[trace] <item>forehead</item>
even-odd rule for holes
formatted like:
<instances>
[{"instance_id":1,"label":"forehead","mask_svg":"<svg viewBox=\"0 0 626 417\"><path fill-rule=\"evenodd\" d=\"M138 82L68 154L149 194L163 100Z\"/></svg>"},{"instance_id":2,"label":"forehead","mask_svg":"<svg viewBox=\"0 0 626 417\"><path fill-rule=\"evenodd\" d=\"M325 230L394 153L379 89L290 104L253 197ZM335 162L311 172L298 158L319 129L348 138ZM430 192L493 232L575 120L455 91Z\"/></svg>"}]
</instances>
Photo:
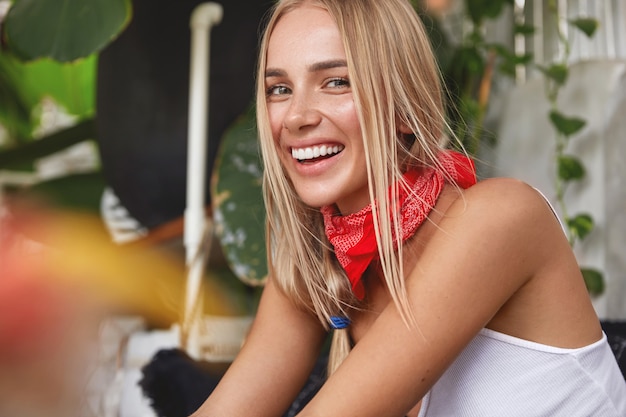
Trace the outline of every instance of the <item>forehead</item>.
<instances>
[{"instance_id":1,"label":"forehead","mask_svg":"<svg viewBox=\"0 0 626 417\"><path fill-rule=\"evenodd\" d=\"M311 5L304 5L286 13L277 22L270 35L267 54L267 66L281 66L288 61L297 61L304 65L310 64L319 59L330 59L345 58L345 53L340 33L334 20L326 10L320 7Z\"/></svg>"}]
</instances>

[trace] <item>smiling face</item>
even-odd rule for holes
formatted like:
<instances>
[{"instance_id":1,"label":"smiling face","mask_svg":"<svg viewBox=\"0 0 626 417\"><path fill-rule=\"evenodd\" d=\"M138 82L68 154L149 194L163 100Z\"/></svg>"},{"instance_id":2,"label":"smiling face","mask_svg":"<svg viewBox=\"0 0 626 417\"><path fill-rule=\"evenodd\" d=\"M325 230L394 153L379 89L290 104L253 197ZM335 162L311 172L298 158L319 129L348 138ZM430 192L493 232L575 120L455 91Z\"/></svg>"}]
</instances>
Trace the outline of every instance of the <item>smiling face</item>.
<instances>
[{"instance_id":1,"label":"smiling face","mask_svg":"<svg viewBox=\"0 0 626 417\"><path fill-rule=\"evenodd\" d=\"M280 18L269 39L265 72L266 101L271 131L280 160L296 191L304 203L312 207L319 207L336 203L343 215L357 211L369 203L366 167L361 132L349 79L345 52L339 30L328 12L319 7L305 5L289 12Z\"/></svg>"}]
</instances>

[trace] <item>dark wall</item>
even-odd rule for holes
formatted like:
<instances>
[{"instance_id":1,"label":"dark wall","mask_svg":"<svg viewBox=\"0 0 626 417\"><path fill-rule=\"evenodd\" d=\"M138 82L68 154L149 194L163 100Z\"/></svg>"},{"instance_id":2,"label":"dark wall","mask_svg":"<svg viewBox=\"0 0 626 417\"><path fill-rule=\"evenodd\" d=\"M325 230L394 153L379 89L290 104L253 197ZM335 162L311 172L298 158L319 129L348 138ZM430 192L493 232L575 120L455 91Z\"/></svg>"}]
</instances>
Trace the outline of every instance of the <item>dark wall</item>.
<instances>
[{"instance_id":1,"label":"dark wall","mask_svg":"<svg viewBox=\"0 0 626 417\"><path fill-rule=\"evenodd\" d=\"M98 69L97 109L98 136L105 178L133 217L150 229L183 215L185 204L187 119L190 48L189 17L194 7L202 2L198 0L133 0L133 18L128 28L100 54ZM217 0L225 10L222 22L213 28L211 34L211 67L209 117L208 173L212 169L214 156L223 132L250 104L253 98L256 56L261 20L273 0Z\"/></svg>"}]
</instances>

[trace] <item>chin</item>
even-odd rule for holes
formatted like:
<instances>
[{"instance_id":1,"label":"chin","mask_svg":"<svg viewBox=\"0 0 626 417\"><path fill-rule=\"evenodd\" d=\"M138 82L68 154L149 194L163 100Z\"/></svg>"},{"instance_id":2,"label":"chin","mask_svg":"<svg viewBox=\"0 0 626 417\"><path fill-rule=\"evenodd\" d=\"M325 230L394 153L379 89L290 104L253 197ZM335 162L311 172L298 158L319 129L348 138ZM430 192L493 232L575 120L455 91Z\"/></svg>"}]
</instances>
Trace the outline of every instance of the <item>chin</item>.
<instances>
[{"instance_id":1,"label":"chin","mask_svg":"<svg viewBox=\"0 0 626 417\"><path fill-rule=\"evenodd\" d=\"M305 199L301 198L302 202L307 206L314 209L319 209L322 207L333 204L333 202L324 200L324 201L317 199Z\"/></svg>"},{"instance_id":2,"label":"chin","mask_svg":"<svg viewBox=\"0 0 626 417\"><path fill-rule=\"evenodd\" d=\"M296 190L299 197L302 202L307 206L316 209L329 205L334 204L334 201L328 193L320 195L314 195L310 192L301 192L298 190Z\"/></svg>"}]
</instances>

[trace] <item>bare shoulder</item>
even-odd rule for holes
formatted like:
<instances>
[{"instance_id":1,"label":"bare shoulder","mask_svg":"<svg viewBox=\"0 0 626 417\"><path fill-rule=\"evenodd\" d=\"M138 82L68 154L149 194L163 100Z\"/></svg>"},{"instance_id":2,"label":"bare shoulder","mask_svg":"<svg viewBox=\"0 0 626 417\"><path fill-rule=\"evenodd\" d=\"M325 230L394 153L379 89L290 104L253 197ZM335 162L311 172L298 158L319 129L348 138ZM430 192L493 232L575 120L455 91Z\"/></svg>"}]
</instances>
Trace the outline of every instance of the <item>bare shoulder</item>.
<instances>
[{"instance_id":1,"label":"bare shoulder","mask_svg":"<svg viewBox=\"0 0 626 417\"><path fill-rule=\"evenodd\" d=\"M550 208L546 204L546 200L537 189L522 181L511 178L490 178L479 182L465 191L463 195L467 200L474 204L486 203L496 209L536 209Z\"/></svg>"},{"instance_id":2,"label":"bare shoulder","mask_svg":"<svg viewBox=\"0 0 626 417\"><path fill-rule=\"evenodd\" d=\"M519 180L504 178L495 178L481 181L472 187L452 196L453 200L438 223L437 231L426 249L430 253L434 252L455 253L455 261L464 269L487 264L495 269L499 267L503 277L506 270L516 272L521 282L533 275L547 264L556 262L556 255L568 256L570 248L560 223L546 200L541 193L531 186Z\"/></svg>"},{"instance_id":3,"label":"bare shoulder","mask_svg":"<svg viewBox=\"0 0 626 417\"><path fill-rule=\"evenodd\" d=\"M446 212L446 217L453 218L457 217L464 219L464 223L470 222L478 224L482 227L503 227L508 230L532 229L536 227L544 227L548 225L552 228L561 229L558 220L546 199L540 192L528 184L519 180L510 178L492 178L481 181L458 196Z\"/></svg>"},{"instance_id":4,"label":"bare shoulder","mask_svg":"<svg viewBox=\"0 0 626 417\"><path fill-rule=\"evenodd\" d=\"M505 177L498 177L496 178L490 178L479 181L476 185L467 189L468 192L477 193L475 192L484 193L498 193L507 192L521 195L525 193L529 193L533 194L537 192L532 186L518 179Z\"/></svg>"},{"instance_id":5,"label":"bare shoulder","mask_svg":"<svg viewBox=\"0 0 626 417\"><path fill-rule=\"evenodd\" d=\"M581 276L579 267L566 235L552 208L541 193L531 186L518 180L499 178L482 181L464 192L450 206L440 224L443 231L455 238L437 239L433 249L438 251L450 249L457 254L462 253L457 269L464 271L464 277L473 280L474 284L486 286L492 289L504 289L500 299L502 305L490 320L488 327L503 333L549 345L568 348L577 348L597 341L600 336L599 325ZM473 270L480 274L467 273Z\"/></svg>"}]
</instances>

